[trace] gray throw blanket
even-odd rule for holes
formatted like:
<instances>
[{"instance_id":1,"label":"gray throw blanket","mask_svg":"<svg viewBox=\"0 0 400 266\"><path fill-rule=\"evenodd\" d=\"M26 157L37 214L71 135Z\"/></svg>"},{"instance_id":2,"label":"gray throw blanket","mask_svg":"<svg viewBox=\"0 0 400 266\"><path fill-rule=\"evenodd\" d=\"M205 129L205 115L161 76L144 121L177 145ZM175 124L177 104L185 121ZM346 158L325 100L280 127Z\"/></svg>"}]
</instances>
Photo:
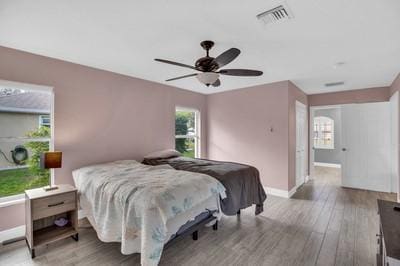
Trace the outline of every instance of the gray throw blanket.
<instances>
[{"instance_id":1,"label":"gray throw blanket","mask_svg":"<svg viewBox=\"0 0 400 266\"><path fill-rule=\"evenodd\" d=\"M195 159L184 157L174 157L172 158L144 159L143 164L153 165L168 164L177 170L181 170L205 174L214 177L222 183L226 189L227 198L221 200L221 208L224 214L229 215L234 215L241 209L246 208L256 203L255 215L263 212L263 203L267 197L262 185L261 184L258 170L254 167L242 164L201 159Z\"/></svg>"}]
</instances>

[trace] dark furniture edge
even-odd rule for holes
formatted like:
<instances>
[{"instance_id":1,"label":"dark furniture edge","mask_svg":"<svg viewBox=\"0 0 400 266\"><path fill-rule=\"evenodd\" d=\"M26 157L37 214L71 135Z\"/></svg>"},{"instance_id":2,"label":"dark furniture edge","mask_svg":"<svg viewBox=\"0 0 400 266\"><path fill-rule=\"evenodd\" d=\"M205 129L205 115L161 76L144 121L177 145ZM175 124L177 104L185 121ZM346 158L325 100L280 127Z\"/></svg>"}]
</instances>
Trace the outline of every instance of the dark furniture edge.
<instances>
[{"instance_id":1,"label":"dark furniture edge","mask_svg":"<svg viewBox=\"0 0 400 266\"><path fill-rule=\"evenodd\" d=\"M378 211L380 218L380 225L382 232L383 236L383 240L385 244L386 255L391 258L395 259L400 260L400 212L393 210L394 206L399 206L400 204L396 202L389 201L378 199Z\"/></svg>"},{"instance_id":2,"label":"dark furniture edge","mask_svg":"<svg viewBox=\"0 0 400 266\"><path fill-rule=\"evenodd\" d=\"M206 218L202 220L190 227L184 231L178 234L168 241L164 246L164 248L167 248L168 247L180 239L181 239L186 236L192 234L193 240L197 240L198 238L198 230L202 228L208 223L214 220L216 220L216 224L214 224L213 229L213 230L217 230L218 227L217 226L218 223L217 218L210 213L210 215Z\"/></svg>"}]
</instances>

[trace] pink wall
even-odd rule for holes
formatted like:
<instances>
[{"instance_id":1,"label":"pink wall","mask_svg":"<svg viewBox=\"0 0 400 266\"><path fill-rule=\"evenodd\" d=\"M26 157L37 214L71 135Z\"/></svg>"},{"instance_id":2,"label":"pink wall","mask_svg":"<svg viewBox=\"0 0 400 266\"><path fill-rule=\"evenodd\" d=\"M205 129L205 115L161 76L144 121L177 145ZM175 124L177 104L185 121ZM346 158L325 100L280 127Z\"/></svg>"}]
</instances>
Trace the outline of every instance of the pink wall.
<instances>
[{"instance_id":1,"label":"pink wall","mask_svg":"<svg viewBox=\"0 0 400 266\"><path fill-rule=\"evenodd\" d=\"M207 99L208 105L208 154L210 159L222 160L246 163L257 167L260 171L262 182L264 186L285 190L291 189L295 180L295 163L293 159L295 146L289 139L295 135L295 100L298 99L307 105L307 96L290 82L284 81L254 87L208 95Z\"/></svg>"},{"instance_id":2,"label":"pink wall","mask_svg":"<svg viewBox=\"0 0 400 266\"><path fill-rule=\"evenodd\" d=\"M307 95L296 86L296 85L289 81L288 85L289 87L289 122L288 120L289 126L289 136L288 140L289 142L288 146L289 164L289 172L288 189L289 191L296 186L296 100L308 106L308 99ZM308 171L308 161L307 163L307 173ZM308 158L308 155L305 156Z\"/></svg>"},{"instance_id":3,"label":"pink wall","mask_svg":"<svg viewBox=\"0 0 400 266\"><path fill-rule=\"evenodd\" d=\"M0 210L0 231L5 230L25 224L25 208L24 204L19 204L10 206L4 207L3 206Z\"/></svg>"},{"instance_id":4,"label":"pink wall","mask_svg":"<svg viewBox=\"0 0 400 266\"><path fill-rule=\"evenodd\" d=\"M335 105L340 104L361 103L372 102L388 101L390 98L390 87L379 87L377 88L372 88L356 90L337 92L318 94L309 95L308 97L309 105L312 106Z\"/></svg>"},{"instance_id":5,"label":"pink wall","mask_svg":"<svg viewBox=\"0 0 400 266\"><path fill-rule=\"evenodd\" d=\"M23 52L0 46L0 79L19 82L50 86L54 87L55 101L55 149L63 151L63 168L56 171L55 176L56 183L73 183L71 171L84 165L121 159L132 159L141 160L144 155L155 150L174 147L174 109L176 105L200 109L203 118L207 118L206 107L206 96L204 95L160 84L79 65ZM23 209L20 205L0 209L0 231L11 227L18 226L24 223ZM206 119L202 119L202 154L206 157Z\"/></svg>"}]
</instances>

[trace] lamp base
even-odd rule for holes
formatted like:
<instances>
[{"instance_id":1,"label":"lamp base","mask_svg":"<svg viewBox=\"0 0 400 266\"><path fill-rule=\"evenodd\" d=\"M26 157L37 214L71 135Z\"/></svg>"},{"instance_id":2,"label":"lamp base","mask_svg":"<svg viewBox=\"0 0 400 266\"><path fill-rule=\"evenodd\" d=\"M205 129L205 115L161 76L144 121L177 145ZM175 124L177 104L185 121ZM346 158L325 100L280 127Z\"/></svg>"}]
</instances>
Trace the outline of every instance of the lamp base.
<instances>
[{"instance_id":1,"label":"lamp base","mask_svg":"<svg viewBox=\"0 0 400 266\"><path fill-rule=\"evenodd\" d=\"M58 186L46 186L48 187L44 187L42 188L46 191L50 191L58 189Z\"/></svg>"}]
</instances>

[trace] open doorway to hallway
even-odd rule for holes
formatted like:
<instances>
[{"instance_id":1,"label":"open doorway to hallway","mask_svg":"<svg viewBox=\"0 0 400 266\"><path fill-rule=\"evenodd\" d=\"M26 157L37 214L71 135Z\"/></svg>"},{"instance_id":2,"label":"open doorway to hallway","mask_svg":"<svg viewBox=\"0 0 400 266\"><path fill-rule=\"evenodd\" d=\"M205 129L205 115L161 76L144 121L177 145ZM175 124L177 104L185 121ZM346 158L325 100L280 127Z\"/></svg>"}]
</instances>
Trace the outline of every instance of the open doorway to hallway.
<instances>
[{"instance_id":1,"label":"open doorway to hallway","mask_svg":"<svg viewBox=\"0 0 400 266\"><path fill-rule=\"evenodd\" d=\"M399 175L398 170L398 102L379 102L355 104L347 104L332 106L310 107L310 176L317 179L322 171L337 172L332 176L336 176L341 186L345 187L375 191L396 193Z\"/></svg>"},{"instance_id":2,"label":"open doorway to hallway","mask_svg":"<svg viewBox=\"0 0 400 266\"><path fill-rule=\"evenodd\" d=\"M313 156L310 161L314 162L310 166L311 177L316 178L324 176L329 176L331 180L329 180L337 185L341 185L341 155L342 151L341 128L342 124L341 119L341 113L340 106L325 106L325 107L312 108L312 120L310 120L310 132L313 136L311 141L312 147L311 156Z\"/></svg>"}]
</instances>

